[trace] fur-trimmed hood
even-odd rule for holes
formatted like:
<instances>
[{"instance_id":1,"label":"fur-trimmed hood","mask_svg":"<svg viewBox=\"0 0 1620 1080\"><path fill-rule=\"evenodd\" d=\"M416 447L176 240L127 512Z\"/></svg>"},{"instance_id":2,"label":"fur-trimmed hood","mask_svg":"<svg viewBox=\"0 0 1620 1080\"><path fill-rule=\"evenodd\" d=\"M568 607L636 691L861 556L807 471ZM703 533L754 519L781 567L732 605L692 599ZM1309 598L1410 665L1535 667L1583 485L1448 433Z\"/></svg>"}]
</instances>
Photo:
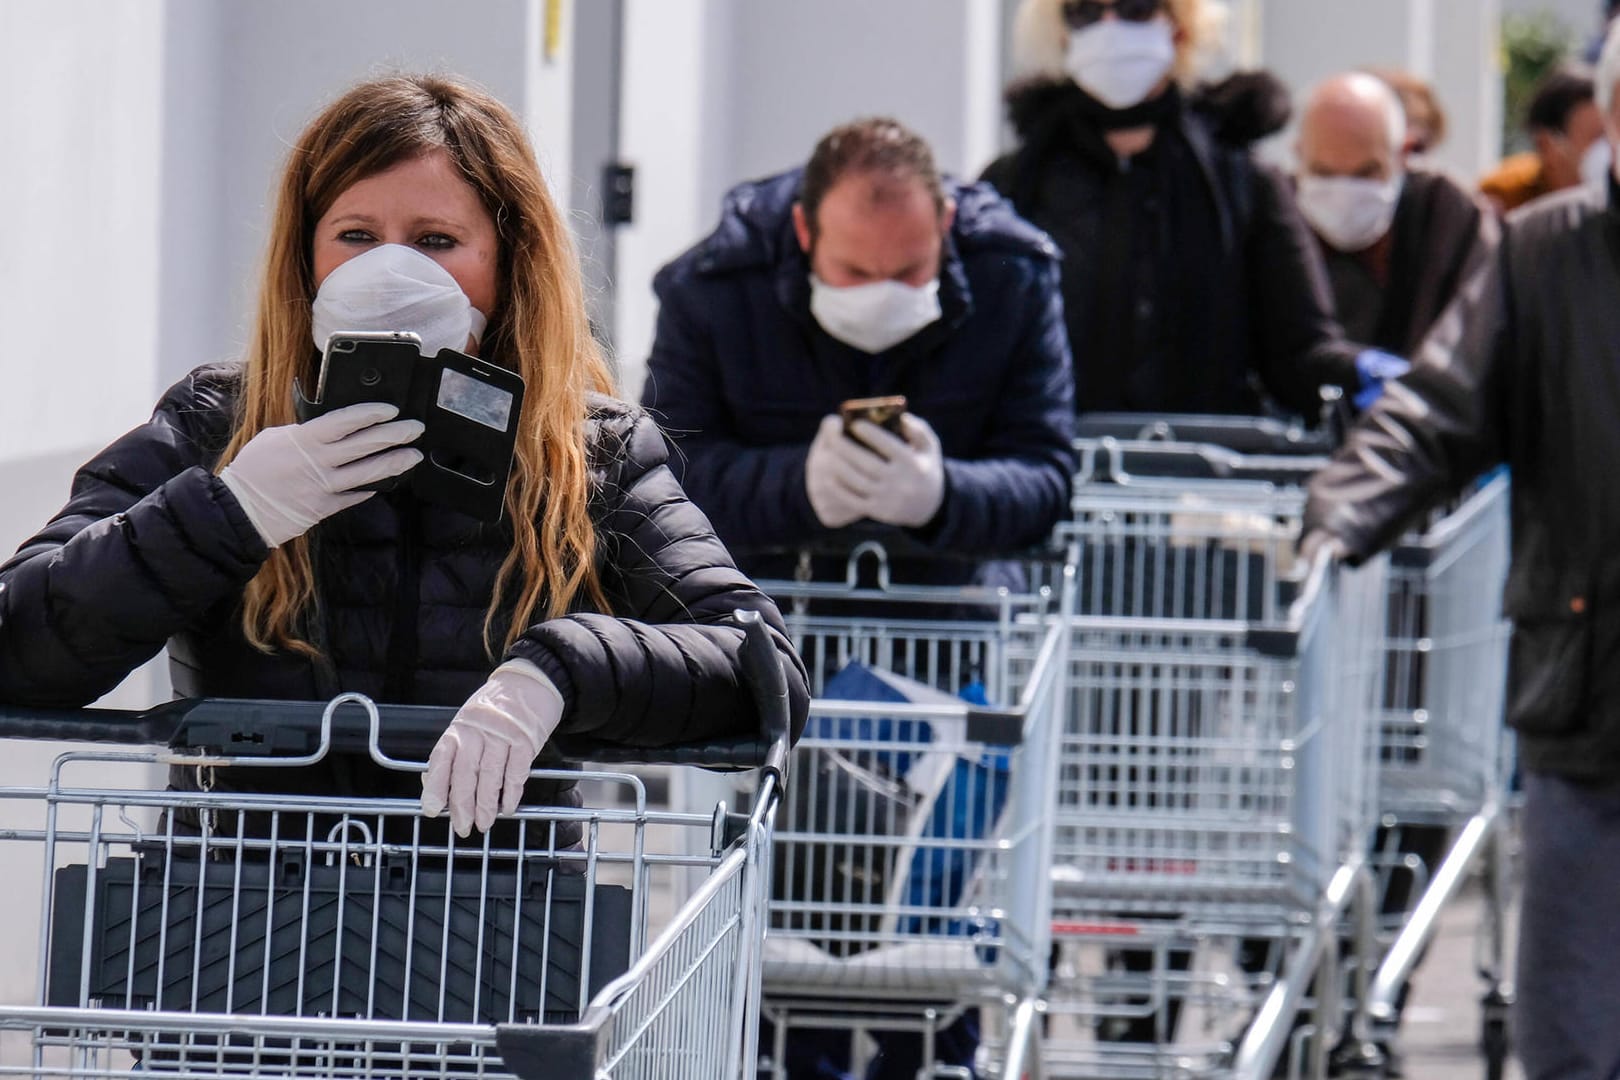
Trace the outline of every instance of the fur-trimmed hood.
<instances>
[{"instance_id":1,"label":"fur-trimmed hood","mask_svg":"<svg viewBox=\"0 0 1620 1080\"><path fill-rule=\"evenodd\" d=\"M1275 134L1285 128L1292 114L1292 101L1287 86L1270 73L1260 70L1236 73L1218 82L1201 85L1186 96L1186 107L1204 120L1215 140L1229 145L1246 146ZM1006 93L1009 120L1021 139L1026 139L1061 113L1084 114L1095 105L1071 79L1039 77L1016 83Z\"/></svg>"}]
</instances>

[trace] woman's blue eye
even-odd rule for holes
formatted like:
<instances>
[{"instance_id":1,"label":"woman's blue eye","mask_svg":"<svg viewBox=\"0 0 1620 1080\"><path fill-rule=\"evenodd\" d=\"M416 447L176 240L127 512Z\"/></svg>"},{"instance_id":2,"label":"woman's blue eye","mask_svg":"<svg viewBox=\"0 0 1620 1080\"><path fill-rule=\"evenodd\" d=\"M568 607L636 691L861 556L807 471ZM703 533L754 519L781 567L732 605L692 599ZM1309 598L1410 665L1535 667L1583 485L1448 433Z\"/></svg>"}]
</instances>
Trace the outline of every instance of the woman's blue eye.
<instances>
[{"instance_id":1,"label":"woman's blue eye","mask_svg":"<svg viewBox=\"0 0 1620 1080\"><path fill-rule=\"evenodd\" d=\"M455 241L451 238L442 234L430 234L419 239L418 244L423 247L436 250L443 250L455 246Z\"/></svg>"},{"instance_id":2,"label":"woman's blue eye","mask_svg":"<svg viewBox=\"0 0 1620 1080\"><path fill-rule=\"evenodd\" d=\"M349 243L363 243L370 242L374 239L369 232L359 229L351 229L341 232L338 238L340 242Z\"/></svg>"}]
</instances>

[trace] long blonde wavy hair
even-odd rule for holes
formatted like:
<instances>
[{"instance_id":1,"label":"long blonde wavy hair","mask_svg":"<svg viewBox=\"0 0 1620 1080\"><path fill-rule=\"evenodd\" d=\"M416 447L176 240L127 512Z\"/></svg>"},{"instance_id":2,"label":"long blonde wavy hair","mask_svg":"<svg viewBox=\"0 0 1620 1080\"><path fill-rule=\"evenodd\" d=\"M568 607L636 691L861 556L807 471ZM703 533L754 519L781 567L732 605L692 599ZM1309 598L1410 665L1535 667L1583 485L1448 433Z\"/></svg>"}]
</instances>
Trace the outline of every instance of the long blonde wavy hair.
<instances>
[{"instance_id":1,"label":"long blonde wavy hair","mask_svg":"<svg viewBox=\"0 0 1620 1080\"><path fill-rule=\"evenodd\" d=\"M588 512L589 482L584 426L588 391L612 392L611 371L590 332L577 256L563 218L551 198L520 122L493 96L451 78L402 74L356 85L319 114L298 137L281 177L234 434L218 464L221 469L262 429L294 423L293 379L312 386L318 361L311 338L313 228L339 195L355 182L425 153L446 152L481 198L496 225L499 244L496 306L481 342L480 355L523 376L526 392L514 466L504 502L515 540L498 573L484 628L485 646L493 656L496 618L508 606L513 616L503 647L508 646L533 620L563 615L582 591L604 606L596 561L596 533ZM301 537L276 548L246 588L241 619L246 637L257 649L319 655L300 625L316 594L308 537Z\"/></svg>"},{"instance_id":2,"label":"long blonde wavy hair","mask_svg":"<svg viewBox=\"0 0 1620 1080\"><path fill-rule=\"evenodd\" d=\"M1015 80L1034 78L1064 79L1068 32L1063 14L1064 0L1024 0L1015 15L1012 31L1012 67ZM1186 86L1195 81L1202 66L1221 45L1229 12L1224 0L1168 0L1167 8L1178 31L1175 70L1176 78Z\"/></svg>"}]
</instances>

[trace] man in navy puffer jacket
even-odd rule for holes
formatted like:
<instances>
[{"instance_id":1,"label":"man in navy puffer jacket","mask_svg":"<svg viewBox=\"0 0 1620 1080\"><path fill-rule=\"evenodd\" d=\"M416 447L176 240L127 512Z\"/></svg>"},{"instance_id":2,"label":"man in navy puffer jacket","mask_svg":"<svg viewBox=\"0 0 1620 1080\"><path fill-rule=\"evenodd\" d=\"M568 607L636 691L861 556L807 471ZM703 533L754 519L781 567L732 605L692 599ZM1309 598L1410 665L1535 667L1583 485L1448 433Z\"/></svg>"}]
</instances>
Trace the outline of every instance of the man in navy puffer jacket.
<instances>
[{"instance_id":1,"label":"man in navy puffer jacket","mask_svg":"<svg viewBox=\"0 0 1620 1080\"><path fill-rule=\"evenodd\" d=\"M926 142L893 120L877 119L848 124L822 139L807 166L732 189L715 232L661 270L654 284L661 306L644 399L674 439L683 485L745 568L759 577L788 577L794 563L761 552L842 543L850 529L908 548L970 560L950 568L896 561L896 576L916 581L986 580L974 562L1040 542L1066 511L1072 467L1073 377L1059 294L1059 253L1045 234L1024 221L987 185L964 186L940 177ZM846 433L837 415L845 399L904 394L909 410L896 433L865 423ZM843 578L841 565L816 572Z\"/></svg>"}]
</instances>

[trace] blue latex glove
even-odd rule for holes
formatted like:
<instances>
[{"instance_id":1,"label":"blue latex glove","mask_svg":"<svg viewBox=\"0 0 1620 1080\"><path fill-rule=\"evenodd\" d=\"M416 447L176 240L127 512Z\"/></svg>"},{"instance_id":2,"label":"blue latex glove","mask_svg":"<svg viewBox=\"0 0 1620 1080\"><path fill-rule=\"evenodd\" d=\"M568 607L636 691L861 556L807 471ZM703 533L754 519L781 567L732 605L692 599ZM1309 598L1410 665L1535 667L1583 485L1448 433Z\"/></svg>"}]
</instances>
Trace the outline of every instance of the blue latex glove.
<instances>
[{"instance_id":1,"label":"blue latex glove","mask_svg":"<svg viewBox=\"0 0 1620 1080\"><path fill-rule=\"evenodd\" d=\"M1358 355L1355 362L1360 388L1353 400L1358 411L1366 411L1381 396L1386 380L1399 378L1410 370L1411 364L1404 358L1376 349L1367 349Z\"/></svg>"}]
</instances>

